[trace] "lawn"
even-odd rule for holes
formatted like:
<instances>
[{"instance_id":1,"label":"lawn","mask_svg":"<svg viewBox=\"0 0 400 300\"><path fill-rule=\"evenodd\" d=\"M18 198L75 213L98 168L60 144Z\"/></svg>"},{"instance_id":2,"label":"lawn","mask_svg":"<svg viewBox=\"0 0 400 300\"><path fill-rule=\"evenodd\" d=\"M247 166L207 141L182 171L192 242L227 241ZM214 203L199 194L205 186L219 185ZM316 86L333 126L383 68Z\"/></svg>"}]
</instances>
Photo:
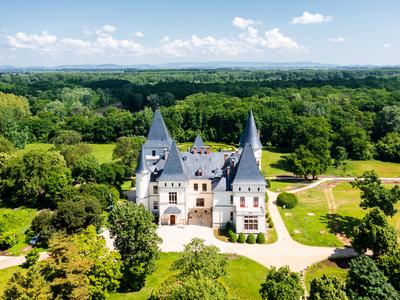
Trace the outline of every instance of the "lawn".
<instances>
[{"instance_id":1,"label":"lawn","mask_svg":"<svg viewBox=\"0 0 400 300\"><path fill-rule=\"evenodd\" d=\"M282 217L292 237L299 242L304 244L316 246L341 246L349 243L352 229L366 213L366 210L361 209L359 205L360 201L360 193L358 189L352 188L351 184L347 182L329 182L320 185L314 188L295 194L298 196L299 202L295 208L286 210L279 208ZM389 223L396 227L400 233L400 213L397 213L393 218L389 218ZM400 210L400 202L396 207Z\"/></svg>"},{"instance_id":2,"label":"lawn","mask_svg":"<svg viewBox=\"0 0 400 300\"><path fill-rule=\"evenodd\" d=\"M17 266L13 266L15 267L11 267L4 269L0 269L0 299L4 298L2 297L4 290L6 287L9 280L16 271L22 270L21 267Z\"/></svg>"},{"instance_id":3,"label":"lawn","mask_svg":"<svg viewBox=\"0 0 400 300\"><path fill-rule=\"evenodd\" d=\"M333 275L345 280L346 278L349 267L348 264L348 260L343 259L339 260L325 260L321 262L315 264L311 266L306 270L305 275L305 282L307 294L310 289L310 284L313 279L317 278L322 277L322 275L332 276Z\"/></svg>"},{"instance_id":4,"label":"lawn","mask_svg":"<svg viewBox=\"0 0 400 300\"><path fill-rule=\"evenodd\" d=\"M88 144L92 149L92 153L98 161L100 163L112 162L112 153L115 146L115 144ZM17 155L19 155L23 154L32 150L49 150L55 146L52 144L39 143L35 143L33 144L29 144L23 149L17 151Z\"/></svg>"},{"instance_id":5,"label":"lawn","mask_svg":"<svg viewBox=\"0 0 400 300\"><path fill-rule=\"evenodd\" d=\"M265 278L267 269L261 265L247 258L238 256L230 256L227 275L220 281L227 291L230 299L261 299L258 293L261 283ZM157 270L152 274L147 277L146 283L144 288L138 292L132 293L114 293L107 299L114 300L124 299L131 300L148 299L151 295L153 290L156 290L159 285L166 279L176 273L169 269L172 263L179 257L180 253L161 253L160 258L157 262Z\"/></svg>"},{"instance_id":6,"label":"lawn","mask_svg":"<svg viewBox=\"0 0 400 300\"><path fill-rule=\"evenodd\" d=\"M332 167L328 168L327 174L331 175L340 176L352 176L350 177L360 176L366 171L374 170L382 177L387 177L391 178L396 177L400 177L400 163L385 162L376 160L360 161L354 161L348 160L346 167L338 170Z\"/></svg>"},{"instance_id":7,"label":"lawn","mask_svg":"<svg viewBox=\"0 0 400 300\"><path fill-rule=\"evenodd\" d=\"M269 180L270 185L269 189L274 192L279 192L288 191L302 187L303 187L310 183L310 181L306 181L302 179L273 179Z\"/></svg>"},{"instance_id":8,"label":"lawn","mask_svg":"<svg viewBox=\"0 0 400 300\"><path fill-rule=\"evenodd\" d=\"M27 241L28 237L26 237L25 233L30 226L32 220L36 214L36 210L32 209L20 208L13 209L7 208L0 208L0 233L2 232L6 234L12 234L16 236L18 240L16 244L12 247L6 250L8 255L20 255L27 246Z\"/></svg>"}]
</instances>

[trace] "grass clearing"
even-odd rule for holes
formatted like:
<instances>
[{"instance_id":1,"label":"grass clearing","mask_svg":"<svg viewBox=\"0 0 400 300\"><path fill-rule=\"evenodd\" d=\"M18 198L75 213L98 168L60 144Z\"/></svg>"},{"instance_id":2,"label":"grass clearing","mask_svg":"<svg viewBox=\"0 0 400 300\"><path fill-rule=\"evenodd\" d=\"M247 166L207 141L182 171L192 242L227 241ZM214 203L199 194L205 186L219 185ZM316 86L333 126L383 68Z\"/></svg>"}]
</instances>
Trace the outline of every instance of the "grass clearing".
<instances>
[{"instance_id":1,"label":"grass clearing","mask_svg":"<svg viewBox=\"0 0 400 300\"><path fill-rule=\"evenodd\" d=\"M267 271L265 267L247 258L238 256L229 256L229 262L227 274L224 278L220 279L220 281L227 291L230 299L241 299L245 300L250 299L261 299L258 293L261 283L265 278ZM176 272L170 270L170 267L175 260L179 258L180 253L161 253L160 258L157 262L157 270L152 274L147 277L145 287L140 290L141 291L130 293L114 293L110 295L108 299L113 300L139 300L148 299L151 295L160 285L167 278L176 274Z\"/></svg>"},{"instance_id":2,"label":"grass clearing","mask_svg":"<svg viewBox=\"0 0 400 300\"><path fill-rule=\"evenodd\" d=\"M310 284L312 280L320 277L324 274L328 276L335 276L345 280L349 269L348 262L349 264L349 260L345 259L340 259L336 260L325 260L321 262L315 264L311 266L306 270L305 275L305 283L307 294L310 289Z\"/></svg>"},{"instance_id":3,"label":"grass clearing","mask_svg":"<svg viewBox=\"0 0 400 300\"><path fill-rule=\"evenodd\" d=\"M306 181L302 179L275 179L271 179L270 181L269 179L270 185L269 189L274 192L281 192L288 191L306 186L310 183L310 181Z\"/></svg>"},{"instance_id":4,"label":"grass clearing","mask_svg":"<svg viewBox=\"0 0 400 300\"><path fill-rule=\"evenodd\" d=\"M29 228L32 221L36 214L36 209L30 209L24 208L19 208L14 209L8 208L0 208L0 234L10 234L16 236L17 242L15 245L8 249L6 249L6 254L11 255L18 255L22 254L23 250L28 246L28 237L24 234Z\"/></svg>"},{"instance_id":5,"label":"grass clearing","mask_svg":"<svg viewBox=\"0 0 400 300\"><path fill-rule=\"evenodd\" d=\"M285 209L279 208L282 217L292 237L297 241L306 245L321 246L332 246L334 247L349 244L352 230L360 221L368 211L360 208L360 191L352 187L349 182L337 182L331 181L320 185L314 188L296 194L299 200L298 205L292 209ZM393 218L388 218L390 224L396 228L400 233L400 211ZM400 210L400 202L396 206ZM386 185L389 187L393 185Z\"/></svg>"},{"instance_id":6,"label":"grass clearing","mask_svg":"<svg viewBox=\"0 0 400 300\"><path fill-rule=\"evenodd\" d=\"M386 162L376 160L360 161L355 161L349 160L345 162L348 163L344 169L336 169L331 166L327 171L327 175L342 176L349 176L353 177L360 176L366 171L374 170L382 177L394 178L395 177L400 177L400 163Z\"/></svg>"}]
</instances>

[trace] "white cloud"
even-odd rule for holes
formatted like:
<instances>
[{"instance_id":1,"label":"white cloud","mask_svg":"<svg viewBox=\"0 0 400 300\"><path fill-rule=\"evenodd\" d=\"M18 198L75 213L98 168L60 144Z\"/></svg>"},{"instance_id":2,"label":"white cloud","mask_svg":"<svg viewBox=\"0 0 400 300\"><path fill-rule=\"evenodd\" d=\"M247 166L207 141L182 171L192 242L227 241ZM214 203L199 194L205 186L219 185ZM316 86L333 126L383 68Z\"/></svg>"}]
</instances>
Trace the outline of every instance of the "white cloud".
<instances>
[{"instance_id":1,"label":"white cloud","mask_svg":"<svg viewBox=\"0 0 400 300\"><path fill-rule=\"evenodd\" d=\"M387 43L385 43L381 45L381 47L386 48L391 48L391 44Z\"/></svg>"},{"instance_id":2,"label":"white cloud","mask_svg":"<svg viewBox=\"0 0 400 300\"><path fill-rule=\"evenodd\" d=\"M44 31L40 34L29 34L21 32L16 33L14 36L8 35L6 37L6 42L9 47L14 48L40 49L47 50L48 47L55 44L58 38L54 35L48 34L47 31Z\"/></svg>"},{"instance_id":3,"label":"white cloud","mask_svg":"<svg viewBox=\"0 0 400 300\"><path fill-rule=\"evenodd\" d=\"M283 35L279 30L279 28L273 28L273 29L265 33L266 38L266 42L265 44L267 48L274 49L280 49L284 48L291 49L299 48L299 45L295 41L288 37Z\"/></svg>"},{"instance_id":4,"label":"white cloud","mask_svg":"<svg viewBox=\"0 0 400 300\"><path fill-rule=\"evenodd\" d=\"M142 32L138 31L134 33L135 38L136 37L143 38L144 36L144 34Z\"/></svg>"},{"instance_id":5,"label":"white cloud","mask_svg":"<svg viewBox=\"0 0 400 300\"><path fill-rule=\"evenodd\" d=\"M333 17L331 16L325 16L321 14L317 13L313 14L306 11L305 11L302 16L293 18L294 19L290 22L293 24L317 24L327 22L329 22L333 20Z\"/></svg>"},{"instance_id":6,"label":"white cloud","mask_svg":"<svg viewBox=\"0 0 400 300\"><path fill-rule=\"evenodd\" d=\"M96 35L101 36L109 36L113 34L116 30L116 27L115 27L111 25L105 25L99 29L95 31Z\"/></svg>"},{"instance_id":7,"label":"white cloud","mask_svg":"<svg viewBox=\"0 0 400 300\"><path fill-rule=\"evenodd\" d=\"M168 36L164 36L160 41L160 43L166 43L170 41L170 38Z\"/></svg>"},{"instance_id":8,"label":"white cloud","mask_svg":"<svg viewBox=\"0 0 400 300\"><path fill-rule=\"evenodd\" d=\"M342 37L336 37L332 38L329 38L328 40L333 43L341 43L345 41L346 39Z\"/></svg>"},{"instance_id":9,"label":"white cloud","mask_svg":"<svg viewBox=\"0 0 400 300\"><path fill-rule=\"evenodd\" d=\"M232 21L233 25L239 28L244 29L251 25L254 25L256 22L250 19L246 19L239 17L235 17Z\"/></svg>"}]
</instances>

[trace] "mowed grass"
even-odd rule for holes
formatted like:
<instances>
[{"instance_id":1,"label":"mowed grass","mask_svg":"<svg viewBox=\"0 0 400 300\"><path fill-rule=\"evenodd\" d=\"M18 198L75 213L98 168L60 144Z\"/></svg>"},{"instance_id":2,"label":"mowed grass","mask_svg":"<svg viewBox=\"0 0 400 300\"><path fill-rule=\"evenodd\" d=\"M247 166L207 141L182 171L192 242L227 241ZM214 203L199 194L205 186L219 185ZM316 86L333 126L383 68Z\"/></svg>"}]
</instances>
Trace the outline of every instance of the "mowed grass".
<instances>
[{"instance_id":1,"label":"mowed grass","mask_svg":"<svg viewBox=\"0 0 400 300\"><path fill-rule=\"evenodd\" d=\"M227 291L230 299L241 299L245 300L250 299L261 299L258 293L260 286L266 275L267 269L261 265L247 258L238 256L230 256L227 275L223 278L220 281ZM176 272L170 270L172 263L181 255L178 253L161 253L160 258L157 262L157 270L152 274L147 277L145 287L138 292L130 293L115 293L110 295L108 299L113 300L127 299L128 300L139 300L148 299L164 280L176 274Z\"/></svg>"},{"instance_id":2,"label":"mowed grass","mask_svg":"<svg viewBox=\"0 0 400 300\"><path fill-rule=\"evenodd\" d=\"M97 159L100 164L103 163L107 163L112 161L112 154L115 147L115 144L87 144L91 147L93 156ZM29 144L23 149L17 151L16 154L19 155L23 155L23 154L33 150L43 150L47 151L53 148L54 146L53 144L39 143L35 143L33 144Z\"/></svg>"},{"instance_id":3,"label":"mowed grass","mask_svg":"<svg viewBox=\"0 0 400 300\"><path fill-rule=\"evenodd\" d=\"M315 264L311 266L306 270L305 275L305 282L307 294L310 290L310 284L313 279L319 278L324 275L331 276L335 276L344 280L345 280L349 269L348 260L340 259L342 260L325 260L321 262Z\"/></svg>"},{"instance_id":4,"label":"mowed grass","mask_svg":"<svg viewBox=\"0 0 400 300\"><path fill-rule=\"evenodd\" d=\"M315 246L325 246L338 247L343 246L343 243L337 239L335 235L327 228L327 224L325 216L328 212L328 204L325 198L323 189L325 185L321 185L314 188L296 194L298 197L298 203L296 207L292 209L284 209L280 207L279 210L289 232L293 239L303 244Z\"/></svg>"},{"instance_id":5,"label":"mowed grass","mask_svg":"<svg viewBox=\"0 0 400 300\"><path fill-rule=\"evenodd\" d=\"M366 171L374 170L382 177L394 178L395 177L400 177L400 164L391 162L385 162L377 160L358 161L346 160L347 165L344 168L336 169L332 167L328 168L327 175L342 176L349 176L353 177L360 176Z\"/></svg>"},{"instance_id":6,"label":"mowed grass","mask_svg":"<svg viewBox=\"0 0 400 300\"><path fill-rule=\"evenodd\" d=\"M0 208L0 233L11 234L17 236L17 243L9 249L6 249L6 253L9 255L19 255L23 252L24 248L28 246L27 241L28 237L24 234L29 228L32 221L36 214L36 209L18 208L14 209L8 208Z\"/></svg>"},{"instance_id":7,"label":"mowed grass","mask_svg":"<svg viewBox=\"0 0 400 300\"><path fill-rule=\"evenodd\" d=\"M360 208L360 192L357 188L353 188L349 182L327 182L316 187L296 194L299 200L298 205L292 209L285 209L279 208L282 217L292 237L297 241L306 245L321 246L341 246L350 241L352 229L358 224L367 211ZM400 211L393 218L388 218L389 223L396 228L400 234ZM328 203L328 197L332 197L330 210ZM400 210L400 202L396 206ZM388 187L394 186L392 185L385 185Z\"/></svg>"},{"instance_id":8,"label":"mowed grass","mask_svg":"<svg viewBox=\"0 0 400 300\"><path fill-rule=\"evenodd\" d=\"M297 179L291 180L293 179L272 179L268 181L270 182L270 184L269 189L274 192L281 192L288 191L299 188L303 187L310 183L310 181L306 181L302 179L297 180Z\"/></svg>"}]
</instances>

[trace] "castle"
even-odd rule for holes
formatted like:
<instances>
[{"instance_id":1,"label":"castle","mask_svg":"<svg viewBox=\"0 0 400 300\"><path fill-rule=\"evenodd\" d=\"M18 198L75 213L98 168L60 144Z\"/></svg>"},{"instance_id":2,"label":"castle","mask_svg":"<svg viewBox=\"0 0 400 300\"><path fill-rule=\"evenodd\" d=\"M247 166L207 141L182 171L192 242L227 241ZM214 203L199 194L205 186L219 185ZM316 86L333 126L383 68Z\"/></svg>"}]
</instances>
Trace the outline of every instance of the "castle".
<instances>
[{"instance_id":1,"label":"castle","mask_svg":"<svg viewBox=\"0 0 400 300\"><path fill-rule=\"evenodd\" d=\"M232 222L237 232L250 233L266 232L265 207L265 196L267 184L261 172L262 147L252 112L249 112L245 131L241 136L239 149L235 152L224 151L212 152L210 147L205 145L200 136L196 137L192 147L185 152L180 152L175 142L170 136L160 112L156 110L146 141L143 145L136 169L136 204L142 204L153 213L160 225L178 225L193 224L216 227L225 226L227 222Z\"/></svg>"}]
</instances>

